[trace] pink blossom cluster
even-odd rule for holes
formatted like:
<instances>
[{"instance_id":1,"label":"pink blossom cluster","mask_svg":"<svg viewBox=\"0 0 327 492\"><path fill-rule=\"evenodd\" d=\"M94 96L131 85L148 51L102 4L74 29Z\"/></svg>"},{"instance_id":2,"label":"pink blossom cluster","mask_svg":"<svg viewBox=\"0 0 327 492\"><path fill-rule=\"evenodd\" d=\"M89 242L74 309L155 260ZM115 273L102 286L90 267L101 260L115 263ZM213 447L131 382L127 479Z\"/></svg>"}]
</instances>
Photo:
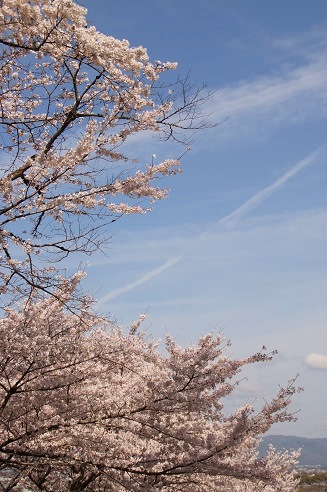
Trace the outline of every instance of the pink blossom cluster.
<instances>
[{"instance_id":1,"label":"pink blossom cluster","mask_svg":"<svg viewBox=\"0 0 327 492\"><path fill-rule=\"evenodd\" d=\"M229 345L221 334L205 336L195 345L184 349L168 336L166 342L166 357L146 334L137 330L146 316L142 314L127 332L115 324L111 324L93 314L86 298L79 315L67 313L60 300L52 297L41 300L30 298L18 309L7 309L5 317L0 320L0 397L1 407L0 430L0 458L2 469L11 470L12 486L19 484L31 490L61 491L86 490L92 491L155 490L170 491L183 490L193 492L217 490L232 491L260 490L287 492L295 489L295 479L289 467L296 462L297 453L277 453L272 448L264 459L257 455L258 437L269 429L272 423L293 419L286 409L295 390L292 383L256 413L249 403L237 409L230 415L224 415L222 400L237 386L237 375L245 365L269 361L272 355L261 352L247 358L232 360L227 353ZM69 282L61 284L64 294L71 297L73 288ZM74 284L80 280L77 275Z\"/></svg>"},{"instance_id":2,"label":"pink blossom cluster","mask_svg":"<svg viewBox=\"0 0 327 492\"><path fill-rule=\"evenodd\" d=\"M40 255L51 261L57 261L75 251L90 252L99 247L102 240L100 234L94 232L122 215L143 213L150 210L149 204L166 197L169 190L156 187L153 182L159 177L175 174L179 165L179 159L169 159L154 166L143 164L136 168L137 156L124 154L124 144L131 135L146 131L160 133L161 129L181 127L180 109L177 109L171 97L164 101L154 84L162 72L176 68L174 63L150 62L144 47L131 47L128 43L100 33L92 26L87 25L86 10L71 0L5 0L1 2L0 19L0 56L1 60L0 81L0 149L2 153L0 176L0 223L2 254L0 258L1 291L23 291L23 285L40 286L45 275L36 266L35 256Z\"/></svg>"}]
</instances>

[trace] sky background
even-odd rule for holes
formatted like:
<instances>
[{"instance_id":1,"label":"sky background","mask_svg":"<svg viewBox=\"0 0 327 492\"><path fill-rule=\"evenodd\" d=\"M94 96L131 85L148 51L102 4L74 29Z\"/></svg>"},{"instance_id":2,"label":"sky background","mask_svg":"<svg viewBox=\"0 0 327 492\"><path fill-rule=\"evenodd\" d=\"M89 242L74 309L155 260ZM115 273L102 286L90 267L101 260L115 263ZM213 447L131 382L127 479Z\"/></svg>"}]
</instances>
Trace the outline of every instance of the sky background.
<instances>
[{"instance_id":1,"label":"sky background","mask_svg":"<svg viewBox=\"0 0 327 492\"><path fill-rule=\"evenodd\" d=\"M299 372L298 383L305 391L294 398L292 409L298 412L298 422L274 426L272 433L290 434L307 437L327 437L327 257L327 133L327 4L325 0L276 0L272 2L257 0L169 0L161 1L145 0L118 2L103 0L82 0L81 4L88 8L88 21L104 33L129 40L132 46L142 45L148 49L151 60L178 61L178 74L185 75L191 69L191 80L208 83L210 89L217 90L208 106L212 121L222 123L215 128L199 132L190 152L183 159L183 173L169 180L170 198L156 204L153 213L119 220L107 233L113 235L107 256L92 255L87 271L87 284L94 292L103 313L111 313L124 327L146 310L149 314L144 326L156 338L164 338L168 331L182 346L194 342L204 333L220 328L232 342L231 357L251 355L263 346L279 352L272 363L249 368L246 373L248 380L243 382L227 406L227 410L247 401L260 405ZM159 163L163 158L179 156L175 147L147 138L135 138L130 145L146 162L151 162L151 155L155 153Z\"/></svg>"}]
</instances>

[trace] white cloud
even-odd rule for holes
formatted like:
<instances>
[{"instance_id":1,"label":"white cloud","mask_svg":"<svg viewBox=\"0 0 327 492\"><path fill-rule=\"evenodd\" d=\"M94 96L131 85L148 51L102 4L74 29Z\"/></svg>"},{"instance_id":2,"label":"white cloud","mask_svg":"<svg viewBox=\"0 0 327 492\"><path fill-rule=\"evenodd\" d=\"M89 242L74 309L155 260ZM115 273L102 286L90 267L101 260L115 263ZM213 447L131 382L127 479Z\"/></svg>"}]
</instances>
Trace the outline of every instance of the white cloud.
<instances>
[{"instance_id":1,"label":"white cloud","mask_svg":"<svg viewBox=\"0 0 327 492\"><path fill-rule=\"evenodd\" d=\"M327 369L327 356L325 355L320 354L316 353L310 353L305 357L304 361L307 366L314 369Z\"/></svg>"},{"instance_id":2,"label":"white cloud","mask_svg":"<svg viewBox=\"0 0 327 492\"><path fill-rule=\"evenodd\" d=\"M327 64L325 54L320 55L313 55L309 63L281 69L279 74L267 75L250 80L241 81L236 84L223 87L216 93L209 109L215 120L223 121L227 118L223 125L218 126L219 142L223 137L241 139L250 133L255 132L256 138L264 130L270 131L277 126L289 124L297 124L309 120L326 117L327 113L327 94L325 89L327 82Z\"/></svg>"},{"instance_id":3,"label":"white cloud","mask_svg":"<svg viewBox=\"0 0 327 492\"><path fill-rule=\"evenodd\" d=\"M327 66L323 63L314 63L307 66L293 69L278 77L266 77L249 82L242 82L235 86L221 90L222 102L219 109L223 113L227 115L231 115L265 108L270 110L274 108L276 111L276 104L280 105L285 102L301 96L305 94L309 96L318 91L320 92L325 86L327 78ZM322 99L326 102L326 96Z\"/></svg>"}]
</instances>

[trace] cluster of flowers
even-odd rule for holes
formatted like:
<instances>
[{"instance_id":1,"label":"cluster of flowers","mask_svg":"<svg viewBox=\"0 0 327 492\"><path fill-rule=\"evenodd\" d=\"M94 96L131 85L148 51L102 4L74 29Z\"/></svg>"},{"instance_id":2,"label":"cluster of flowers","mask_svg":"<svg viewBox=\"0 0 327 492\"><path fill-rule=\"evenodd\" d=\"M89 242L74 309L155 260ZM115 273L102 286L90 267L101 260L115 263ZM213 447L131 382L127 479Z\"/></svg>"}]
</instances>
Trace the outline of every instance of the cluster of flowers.
<instances>
[{"instance_id":1,"label":"cluster of flowers","mask_svg":"<svg viewBox=\"0 0 327 492\"><path fill-rule=\"evenodd\" d=\"M60 300L53 297L42 300L28 299L19 310L7 309L5 317L0 320L0 396L1 408L0 431L0 458L3 468L12 470L12 485L21 484L31 490L63 491L71 490L114 491L133 490L150 490L202 492L212 490L240 491L257 490L288 492L295 488L294 476L288 469L296 460L297 454L277 453L272 449L264 459L257 455L258 436L267 431L274 422L281 422L292 418L286 409L295 390L291 383L257 414L248 403L228 416L224 414L222 400L233 391L237 382L235 377L245 365L269 361L272 355L261 352L245 359L233 360L228 356L229 345L221 334L204 336L196 345L181 349L168 335L166 341L166 357L139 327L145 316L141 316L127 331L94 315L86 297L78 315L67 313L61 299L70 297L83 274L62 283ZM78 488L79 483L88 484L86 488Z\"/></svg>"}]
</instances>

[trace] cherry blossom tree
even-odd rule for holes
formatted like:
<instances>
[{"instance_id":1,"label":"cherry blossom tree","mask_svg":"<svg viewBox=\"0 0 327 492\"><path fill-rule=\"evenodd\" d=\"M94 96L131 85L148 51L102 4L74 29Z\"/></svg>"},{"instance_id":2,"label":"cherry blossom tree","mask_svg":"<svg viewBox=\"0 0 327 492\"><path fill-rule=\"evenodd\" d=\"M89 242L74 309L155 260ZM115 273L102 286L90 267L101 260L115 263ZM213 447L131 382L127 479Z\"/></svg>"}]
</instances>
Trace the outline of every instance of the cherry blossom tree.
<instances>
[{"instance_id":1,"label":"cherry blossom tree","mask_svg":"<svg viewBox=\"0 0 327 492\"><path fill-rule=\"evenodd\" d=\"M186 131L210 126L202 110L210 94L189 84L188 78L172 82L168 72L176 68L176 63L149 62L146 50L97 32L86 20L86 10L71 0L0 0L0 132L1 156L0 291L3 315L0 321L0 491L22 490L54 492L105 491L243 491L290 492L295 486L292 470L297 454L277 453L272 448L264 459L257 454L258 438L275 423L294 419L288 408L295 390L293 380L258 412L247 403L226 416L222 401L232 393L238 383L238 374L247 364L268 362L273 355L262 351L244 359L233 360L228 353L229 345L220 334L203 336L196 345L181 349L169 336L166 340L165 353L139 327L144 315L127 331L94 313L90 296L76 294L84 273L78 272L71 278L61 276L57 263L76 251L90 254L101 246L108 225L123 215L145 213L155 201L166 197L167 189L156 186L156 180L180 172L180 157L140 163L128 144L134 136L150 133L182 145L180 156L189 150Z\"/></svg>"},{"instance_id":2,"label":"cherry blossom tree","mask_svg":"<svg viewBox=\"0 0 327 492\"><path fill-rule=\"evenodd\" d=\"M166 140L171 139L187 145L186 131L209 126L200 108L211 95L189 84L187 78L171 82L164 73L177 67L175 63L150 62L146 50L142 47L132 48L128 43L100 33L92 26L88 26L85 16L86 10L70 0L2 0L0 16L0 145L1 155L0 190L1 292L26 294L26 288L37 288L49 293L62 281L53 265L75 251L90 253L98 249L107 235L107 225L122 215L144 213L149 210L149 204L167 196L167 190L153 185L156 178L180 173L180 159L173 158L157 163L150 156L148 164L137 163L137 156L124 151L131 136L141 133L153 133ZM47 266L43 268L40 260L46 260ZM100 234L105 227L106 235Z\"/></svg>"},{"instance_id":3,"label":"cherry blossom tree","mask_svg":"<svg viewBox=\"0 0 327 492\"><path fill-rule=\"evenodd\" d=\"M277 453L272 449L264 459L257 454L258 436L268 430L273 423L293 419L287 408L295 389L292 382L257 413L248 403L238 408L230 415L225 415L222 401L237 387L237 375L244 365L269 361L272 355L262 351L245 359L233 360L228 355L229 345L220 334L203 336L196 345L181 349L168 335L166 342L167 356L163 356L157 345L138 329L144 315L127 331L93 315L86 297L81 308L82 317L66 312L61 301L52 296L44 299L29 299L17 310L7 308L5 317L0 321L0 468L3 478L2 490L13 490L15 484L33 491L121 491L125 490L202 491L294 491L295 481L289 467L295 462L296 454ZM68 298L79 279L75 277L61 287Z\"/></svg>"}]
</instances>

